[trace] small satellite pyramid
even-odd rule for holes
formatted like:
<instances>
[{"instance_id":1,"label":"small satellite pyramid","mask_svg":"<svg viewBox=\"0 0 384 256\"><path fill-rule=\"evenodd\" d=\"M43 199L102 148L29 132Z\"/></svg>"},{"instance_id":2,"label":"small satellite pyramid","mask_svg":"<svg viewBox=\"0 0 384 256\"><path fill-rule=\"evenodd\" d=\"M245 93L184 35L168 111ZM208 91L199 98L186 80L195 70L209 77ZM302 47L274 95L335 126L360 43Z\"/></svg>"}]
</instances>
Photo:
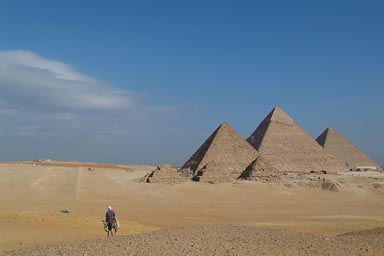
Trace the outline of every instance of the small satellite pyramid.
<instances>
[{"instance_id":1,"label":"small satellite pyramid","mask_svg":"<svg viewBox=\"0 0 384 256\"><path fill-rule=\"evenodd\" d=\"M344 137L338 133L335 129L331 128L327 128L316 140L320 145L324 147L327 151L339 159L344 163L345 163L348 168L354 168L362 166L368 166L375 167L380 169L380 165L378 164L361 151Z\"/></svg>"},{"instance_id":2,"label":"small satellite pyramid","mask_svg":"<svg viewBox=\"0 0 384 256\"><path fill-rule=\"evenodd\" d=\"M258 155L256 150L237 133L234 129L224 122L216 129L202 145L183 166L182 169L190 169L193 173L193 179L197 181L216 182L228 181L238 178L244 170Z\"/></svg>"},{"instance_id":3,"label":"small satellite pyramid","mask_svg":"<svg viewBox=\"0 0 384 256\"><path fill-rule=\"evenodd\" d=\"M337 171L344 170L347 168L333 156L328 153L309 135L302 129L284 112L279 107L275 107L259 125L253 133L247 140L260 154L276 168L280 171L300 172L319 171Z\"/></svg>"},{"instance_id":4,"label":"small satellite pyramid","mask_svg":"<svg viewBox=\"0 0 384 256\"><path fill-rule=\"evenodd\" d=\"M168 164L164 164L157 166L157 168L151 172L152 173L146 175L143 179L144 182L149 183L153 183L172 184L176 184L185 181L179 174L175 168Z\"/></svg>"},{"instance_id":5,"label":"small satellite pyramid","mask_svg":"<svg viewBox=\"0 0 384 256\"><path fill-rule=\"evenodd\" d=\"M280 172L261 156L258 156L242 173L240 177L241 179L250 180L266 183L270 183L279 182L283 173Z\"/></svg>"}]
</instances>

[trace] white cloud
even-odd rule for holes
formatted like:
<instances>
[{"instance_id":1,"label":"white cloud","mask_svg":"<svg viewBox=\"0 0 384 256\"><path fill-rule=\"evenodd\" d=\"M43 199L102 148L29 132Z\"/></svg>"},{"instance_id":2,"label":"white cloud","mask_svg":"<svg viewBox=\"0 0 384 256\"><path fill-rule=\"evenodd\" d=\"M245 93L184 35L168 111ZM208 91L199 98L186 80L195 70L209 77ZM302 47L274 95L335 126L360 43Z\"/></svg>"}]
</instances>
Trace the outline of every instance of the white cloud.
<instances>
[{"instance_id":1,"label":"white cloud","mask_svg":"<svg viewBox=\"0 0 384 256\"><path fill-rule=\"evenodd\" d=\"M110 161L116 157L135 162L141 159L147 159L147 154L152 154L155 159L159 158L158 150L151 144L157 140L165 140L164 135L174 125L176 116L180 116L181 108L152 104L149 99L139 93L133 93L115 88L104 82L76 71L70 66L61 62L47 59L29 51L0 51L0 161L33 159L39 156L43 158L103 161Z\"/></svg>"},{"instance_id":2,"label":"white cloud","mask_svg":"<svg viewBox=\"0 0 384 256\"><path fill-rule=\"evenodd\" d=\"M15 105L16 103L18 109L24 108L29 109L49 109L57 111L70 110L115 110L129 108L134 106L135 102L133 95L128 92L116 89L103 82L96 79L77 72L68 65L60 62L44 58L30 51L18 50L11 51L0 51L0 100L8 104Z\"/></svg>"},{"instance_id":3,"label":"white cloud","mask_svg":"<svg viewBox=\"0 0 384 256\"><path fill-rule=\"evenodd\" d=\"M166 121L174 118L177 110L172 107L145 103L139 94L117 89L95 78L77 72L69 65L56 61L44 58L30 51L18 50L0 52L0 129L3 129L3 135L10 134L28 136L34 136L44 134L62 134L66 132L72 136L74 133L92 135L116 135L142 133L149 130L156 130L160 127L167 127Z\"/></svg>"}]
</instances>

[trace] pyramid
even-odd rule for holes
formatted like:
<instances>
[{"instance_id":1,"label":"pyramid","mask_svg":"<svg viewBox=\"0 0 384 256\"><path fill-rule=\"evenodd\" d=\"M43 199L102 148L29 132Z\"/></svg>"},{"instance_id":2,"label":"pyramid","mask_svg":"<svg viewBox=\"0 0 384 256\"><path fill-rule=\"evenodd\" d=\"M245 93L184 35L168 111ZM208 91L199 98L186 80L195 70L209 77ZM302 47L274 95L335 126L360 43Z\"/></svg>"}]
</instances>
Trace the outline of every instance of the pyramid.
<instances>
[{"instance_id":1,"label":"pyramid","mask_svg":"<svg viewBox=\"0 0 384 256\"><path fill-rule=\"evenodd\" d=\"M258 155L256 150L248 143L231 127L226 123L222 123L209 137L202 145L183 166L182 169L190 169L193 173L193 179L197 181L217 182L233 180L238 178L242 172Z\"/></svg>"},{"instance_id":2,"label":"pyramid","mask_svg":"<svg viewBox=\"0 0 384 256\"><path fill-rule=\"evenodd\" d=\"M147 183L152 183L171 184L176 184L185 181L179 174L176 169L175 170L172 166L165 164L159 166L154 170L147 176L146 176L144 181Z\"/></svg>"},{"instance_id":3,"label":"pyramid","mask_svg":"<svg viewBox=\"0 0 384 256\"><path fill-rule=\"evenodd\" d=\"M320 145L324 147L327 151L339 159L344 163L345 163L348 168L355 168L359 166L374 166L380 170L380 165L378 164L366 155L350 142L336 131L335 129L331 128L327 128L316 140Z\"/></svg>"},{"instance_id":4,"label":"pyramid","mask_svg":"<svg viewBox=\"0 0 384 256\"><path fill-rule=\"evenodd\" d=\"M232 176L230 170L232 169L226 165L216 162L211 162L207 164L204 167L197 171L197 173L193 176L192 180L202 182L214 183L229 182L233 181L238 175Z\"/></svg>"},{"instance_id":5,"label":"pyramid","mask_svg":"<svg viewBox=\"0 0 384 256\"><path fill-rule=\"evenodd\" d=\"M336 171L345 170L347 167L340 162L334 157L328 153L309 135L296 124L292 119L278 107L275 107L259 125L253 133L247 140L264 158L280 171L298 172L321 171Z\"/></svg>"},{"instance_id":6,"label":"pyramid","mask_svg":"<svg viewBox=\"0 0 384 256\"><path fill-rule=\"evenodd\" d=\"M264 157L259 156L243 171L240 177L242 179L257 181L265 183L268 183L279 182L281 178L282 173L280 172L275 168L267 161L263 158Z\"/></svg>"}]
</instances>

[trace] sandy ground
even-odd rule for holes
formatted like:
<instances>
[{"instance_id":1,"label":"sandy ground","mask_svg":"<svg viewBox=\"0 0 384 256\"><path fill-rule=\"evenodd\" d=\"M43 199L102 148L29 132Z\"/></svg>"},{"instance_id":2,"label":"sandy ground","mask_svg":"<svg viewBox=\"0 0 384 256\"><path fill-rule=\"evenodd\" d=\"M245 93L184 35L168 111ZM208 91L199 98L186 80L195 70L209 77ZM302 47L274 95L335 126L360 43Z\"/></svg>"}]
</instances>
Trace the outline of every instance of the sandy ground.
<instances>
[{"instance_id":1,"label":"sandy ground","mask_svg":"<svg viewBox=\"0 0 384 256\"><path fill-rule=\"evenodd\" d=\"M249 226L231 225L202 225L196 226L174 228L166 229L156 232L107 239L89 240L52 246L43 246L9 251L3 254L8 256L23 255L108 255L266 255L270 256L275 255L335 255L340 256L363 255L382 255L384 248L384 228L378 228L362 232L329 238L324 236Z\"/></svg>"},{"instance_id":2,"label":"sandy ground","mask_svg":"<svg viewBox=\"0 0 384 256\"><path fill-rule=\"evenodd\" d=\"M90 167L82 164L33 166L29 164L3 163L0 168L0 252L34 246L55 245L71 242L94 239L107 240L101 223L108 205L112 205L118 216L121 226L119 236L155 231L160 229L201 224L240 224L250 229L270 228L331 237L347 232L384 226L384 180L383 175L375 177L364 177L339 174L330 177L339 183L341 189L339 193L295 185L289 186L241 181L222 184L209 184L189 182L175 185L149 184L136 182L153 168L149 166L120 166L116 168L103 165ZM69 214L59 213L63 209L68 209ZM223 229L233 226L214 226ZM100 240L91 240L90 244L95 243ZM133 239L142 239L136 234ZM361 249L373 249L365 246ZM253 236L249 239L259 239ZM250 231L259 234L256 230Z\"/></svg>"}]
</instances>

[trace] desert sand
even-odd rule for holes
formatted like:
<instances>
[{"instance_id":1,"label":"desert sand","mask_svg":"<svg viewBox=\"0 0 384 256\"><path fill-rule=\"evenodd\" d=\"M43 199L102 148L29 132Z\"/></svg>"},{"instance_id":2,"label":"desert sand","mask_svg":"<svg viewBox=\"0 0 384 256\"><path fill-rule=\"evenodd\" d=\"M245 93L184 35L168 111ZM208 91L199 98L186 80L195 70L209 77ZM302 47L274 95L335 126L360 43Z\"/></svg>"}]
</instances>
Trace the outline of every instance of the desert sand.
<instances>
[{"instance_id":1,"label":"desert sand","mask_svg":"<svg viewBox=\"0 0 384 256\"><path fill-rule=\"evenodd\" d=\"M106 250L115 251L117 255L125 254L154 255L179 255L183 254L198 255L255 255L255 250L261 255L278 255L283 252L288 255L384 255L383 237L384 215L384 174L378 173L353 175L349 173L327 174L326 178L338 184L340 192L334 192L311 185L307 180L319 178L314 173L310 176L286 177L278 184L272 184L249 181L238 181L215 184L199 183L189 181L174 185L138 183L140 179L152 170L154 166L122 166L75 163L52 163L35 166L31 163L0 163L0 253L7 255L45 254L58 255L99 255ZM101 223L108 205L112 205L121 224L117 238L107 239ZM64 209L69 210L68 214L60 213ZM355 232L378 227L370 231ZM352 231L356 233L337 236Z\"/></svg>"},{"instance_id":2,"label":"desert sand","mask_svg":"<svg viewBox=\"0 0 384 256\"><path fill-rule=\"evenodd\" d=\"M43 246L9 251L4 255L113 255L300 255L349 255L382 255L383 249L384 228L378 228L329 238L324 236L249 226L235 225L197 225L193 226L165 229L155 232L119 237L112 239L99 239L76 242L53 246Z\"/></svg>"}]
</instances>

